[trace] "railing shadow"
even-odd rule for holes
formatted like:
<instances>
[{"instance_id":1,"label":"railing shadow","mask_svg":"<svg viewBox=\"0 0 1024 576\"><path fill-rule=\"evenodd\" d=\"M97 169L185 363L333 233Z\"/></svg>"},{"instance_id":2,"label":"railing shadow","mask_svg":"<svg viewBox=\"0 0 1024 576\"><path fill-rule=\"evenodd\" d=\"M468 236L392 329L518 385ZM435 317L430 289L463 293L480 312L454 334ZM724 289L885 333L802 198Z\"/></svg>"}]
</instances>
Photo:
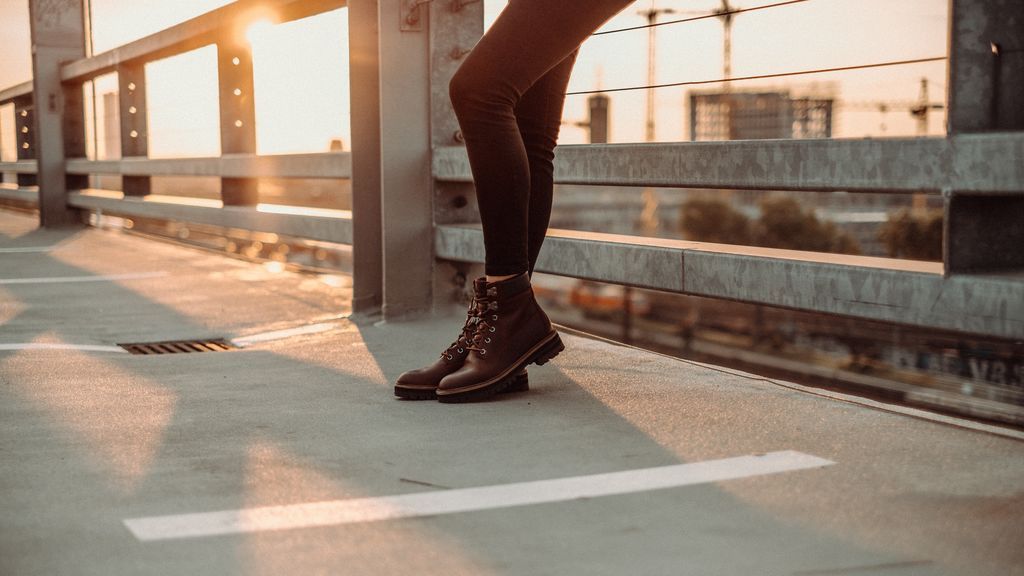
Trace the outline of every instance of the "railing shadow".
<instances>
[{"instance_id":1,"label":"railing shadow","mask_svg":"<svg viewBox=\"0 0 1024 576\"><path fill-rule=\"evenodd\" d=\"M606 499L600 503L572 502L423 519L144 544L117 528L125 518L467 487L674 464L687 460L622 413L625 405L598 397L578 376L590 363L587 350L569 350L551 365L531 370L532 392L465 407L395 400L390 383L410 365L427 360L457 326L427 321L404 324L344 324L335 332L238 352L156 356L41 351L0 353L0 393L5 459L19 463L5 472L6 528L17 527L21 539L61 546L39 569L65 573L92 550L115 550L113 557L137 566L171 561L178 572L306 573L343 565L387 573L406 569L415 557L424 573L498 573L510 569L547 573L556 557L565 569L598 573L629 573L643 557L645 573L673 573L692 567L720 566L721 573L755 573L766 565L798 565L807 569L905 560L908 549L842 535L826 524L788 522L766 506L744 500L714 484ZM43 289L26 283L2 286L4 297L19 303L18 341L88 336L111 343L121 338L122 326L105 324L103 315L115 309L124 316L151 319L151 332L208 335L219 328L167 302L167 293L176 291L174 270L169 277L132 284L84 283ZM5 278L35 266L54 276L89 276L97 272L62 261L52 253L21 255L0 273ZM243 285L212 281L205 296L222 301L251 297ZM27 233L12 241L94 242L89 233ZM90 534L86 543L37 519L62 522L72 534ZM39 314L55 299L63 303L59 314ZM115 266L138 266L123 251ZM74 325L73 318L86 318L88 331ZM148 327L135 326L128 333L142 335ZM57 510L39 498L53 496Z\"/></svg>"}]
</instances>

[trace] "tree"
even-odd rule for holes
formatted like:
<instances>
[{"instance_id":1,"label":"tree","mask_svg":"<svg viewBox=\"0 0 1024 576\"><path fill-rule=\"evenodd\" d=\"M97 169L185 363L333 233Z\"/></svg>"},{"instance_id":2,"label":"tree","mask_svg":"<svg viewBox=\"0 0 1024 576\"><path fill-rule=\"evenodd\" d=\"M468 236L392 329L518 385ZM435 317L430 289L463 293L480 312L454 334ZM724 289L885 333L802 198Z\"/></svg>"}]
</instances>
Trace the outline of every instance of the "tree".
<instances>
[{"instance_id":1,"label":"tree","mask_svg":"<svg viewBox=\"0 0 1024 576\"><path fill-rule=\"evenodd\" d=\"M834 253L860 254L859 245L853 237L842 231L832 222L819 220L812 210L804 210L794 198L781 196L764 198L761 203L761 216L754 227L753 233L755 246Z\"/></svg>"},{"instance_id":2,"label":"tree","mask_svg":"<svg viewBox=\"0 0 1024 576\"><path fill-rule=\"evenodd\" d=\"M682 214L681 225L686 238L695 241L735 244L745 245L751 243L751 224L749 219L722 200L710 198L690 198L681 206Z\"/></svg>"},{"instance_id":3,"label":"tree","mask_svg":"<svg viewBox=\"0 0 1024 576\"><path fill-rule=\"evenodd\" d=\"M888 215L887 221L879 231L879 238L886 246L890 257L937 261L942 261L943 215L942 210L914 211L902 209Z\"/></svg>"},{"instance_id":4,"label":"tree","mask_svg":"<svg viewBox=\"0 0 1024 576\"><path fill-rule=\"evenodd\" d=\"M839 229L834 223L819 220L812 210L804 210L795 199L788 197L769 197L761 202L761 217L754 222L722 200L715 198L691 198L682 205L682 227L685 237L691 240L833 253L860 254L860 247L853 237Z\"/></svg>"}]
</instances>

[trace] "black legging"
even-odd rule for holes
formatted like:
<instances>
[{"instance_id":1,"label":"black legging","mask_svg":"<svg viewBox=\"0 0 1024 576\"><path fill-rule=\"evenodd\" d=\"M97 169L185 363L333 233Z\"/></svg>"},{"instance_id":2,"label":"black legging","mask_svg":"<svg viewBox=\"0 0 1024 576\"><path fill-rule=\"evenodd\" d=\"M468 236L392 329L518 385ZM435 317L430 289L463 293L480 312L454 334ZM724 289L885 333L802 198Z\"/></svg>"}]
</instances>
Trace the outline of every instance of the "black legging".
<instances>
[{"instance_id":1,"label":"black legging","mask_svg":"<svg viewBox=\"0 0 1024 576\"><path fill-rule=\"evenodd\" d=\"M466 58L450 82L450 95L465 141L476 190L486 251L485 274L504 275L532 272L548 226L552 203L553 152L559 131L566 87L580 44L609 19L634 0L512 0Z\"/></svg>"}]
</instances>

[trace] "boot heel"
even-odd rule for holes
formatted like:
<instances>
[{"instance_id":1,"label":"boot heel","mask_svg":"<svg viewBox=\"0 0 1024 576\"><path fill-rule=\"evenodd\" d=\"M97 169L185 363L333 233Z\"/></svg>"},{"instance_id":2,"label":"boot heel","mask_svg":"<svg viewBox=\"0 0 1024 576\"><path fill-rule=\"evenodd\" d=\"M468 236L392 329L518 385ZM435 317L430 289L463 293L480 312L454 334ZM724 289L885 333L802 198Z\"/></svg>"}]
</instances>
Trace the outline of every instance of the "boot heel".
<instances>
[{"instance_id":1,"label":"boot heel","mask_svg":"<svg viewBox=\"0 0 1024 576\"><path fill-rule=\"evenodd\" d=\"M509 393L520 392L525 392L529 391L529 384L528 375L524 372L523 374L513 377L513 382L503 392Z\"/></svg>"},{"instance_id":2,"label":"boot heel","mask_svg":"<svg viewBox=\"0 0 1024 576\"><path fill-rule=\"evenodd\" d=\"M538 365L542 365L552 359L565 349L560 337L556 333L553 339L541 348L533 360Z\"/></svg>"}]
</instances>

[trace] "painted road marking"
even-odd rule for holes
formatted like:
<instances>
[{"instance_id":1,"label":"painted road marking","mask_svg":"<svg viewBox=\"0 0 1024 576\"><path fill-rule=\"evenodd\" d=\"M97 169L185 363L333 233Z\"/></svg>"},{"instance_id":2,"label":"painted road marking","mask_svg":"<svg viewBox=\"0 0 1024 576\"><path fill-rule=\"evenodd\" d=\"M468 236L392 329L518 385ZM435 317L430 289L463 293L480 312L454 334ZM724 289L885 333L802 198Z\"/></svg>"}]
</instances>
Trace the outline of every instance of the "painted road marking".
<instances>
[{"instance_id":1,"label":"painted road marking","mask_svg":"<svg viewBox=\"0 0 1024 576\"><path fill-rule=\"evenodd\" d=\"M495 509L632 493L829 466L835 462L795 451L780 451L766 454L609 473L545 480L371 498L350 499L210 512L125 519L124 524L139 541L153 541L347 524Z\"/></svg>"},{"instance_id":2,"label":"painted road marking","mask_svg":"<svg viewBox=\"0 0 1024 576\"><path fill-rule=\"evenodd\" d=\"M244 347L252 344L277 340L284 339L296 336L320 333L328 331L336 327L336 323L331 322L327 323L322 323L312 324L295 328L278 330L231 339L231 343L239 347Z\"/></svg>"},{"instance_id":3,"label":"painted road marking","mask_svg":"<svg viewBox=\"0 0 1024 576\"><path fill-rule=\"evenodd\" d=\"M0 351L41 350L72 350L102 352L128 353L128 351L118 346L96 345L83 345L56 343L0 343Z\"/></svg>"},{"instance_id":4,"label":"painted road marking","mask_svg":"<svg viewBox=\"0 0 1024 576\"><path fill-rule=\"evenodd\" d=\"M158 271L156 272L130 273L121 274L78 276L25 278L18 278L0 279L0 285L11 284L31 284L54 283L93 282L144 279L162 277L169 275L166 271Z\"/></svg>"},{"instance_id":5,"label":"painted road marking","mask_svg":"<svg viewBox=\"0 0 1024 576\"><path fill-rule=\"evenodd\" d=\"M7 253L33 253L48 252L55 248L55 246L44 246L42 247L16 247L0 248L0 254Z\"/></svg>"}]
</instances>

